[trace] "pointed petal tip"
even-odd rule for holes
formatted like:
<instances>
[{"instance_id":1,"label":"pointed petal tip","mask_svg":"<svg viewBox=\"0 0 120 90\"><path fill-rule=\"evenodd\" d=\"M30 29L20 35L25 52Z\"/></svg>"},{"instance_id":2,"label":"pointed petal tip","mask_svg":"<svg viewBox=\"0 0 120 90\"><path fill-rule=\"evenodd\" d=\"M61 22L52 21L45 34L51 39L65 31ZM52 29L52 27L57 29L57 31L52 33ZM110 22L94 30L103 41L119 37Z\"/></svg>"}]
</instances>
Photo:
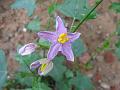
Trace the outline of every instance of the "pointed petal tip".
<instances>
[{"instance_id":1,"label":"pointed petal tip","mask_svg":"<svg viewBox=\"0 0 120 90\"><path fill-rule=\"evenodd\" d=\"M70 38L70 42L73 42L80 37L81 33L77 32L73 33L69 33L68 36Z\"/></svg>"},{"instance_id":2,"label":"pointed petal tip","mask_svg":"<svg viewBox=\"0 0 120 90\"><path fill-rule=\"evenodd\" d=\"M61 20L60 16L55 17L58 19L60 18Z\"/></svg>"},{"instance_id":3,"label":"pointed petal tip","mask_svg":"<svg viewBox=\"0 0 120 90\"><path fill-rule=\"evenodd\" d=\"M81 33L79 32L75 32L75 34L78 34L76 35L81 36Z\"/></svg>"},{"instance_id":4,"label":"pointed petal tip","mask_svg":"<svg viewBox=\"0 0 120 90\"><path fill-rule=\"evenodd\" d=\"M74 55L72 50L71 43L67 42L69 43L67 43L62 46L62 54L66 56L66 58L68 61L72 61L73 63L74 59Z\"/></svg>"},{"instance_id":5,"label":"pointed petal tip","mask_svg":"<svg viewBox=\"0 0 120 90\"><path fill-rule=\"evenodd\" d=\"M74 59L70 60L73 62L74 62Z\"/></svg>"},{"instance_id":6,"label":"pointed petal tip","mask_svg":"<svg viewBox=\"0 0 120 90\"><path fill-rule=\"evenodd\" d=\"M41 36L41 32L38 32L37 35L40 39Z\"/></svg>"},{"instance_id":7,"label":"pointed petal tip","mask_svg":"<svg viewBox=\"0 0 120 90\"><path fill-rule=\"evenodd\" d=\"M61 17L57 16L56 19L56 30L58 34L67 33L67 29L64 24L63 19L62 21Z\"/></svg>"},{"instance_id":8,"label":"pointed petal tip","mask_svg":"<svg viewBox=\"0 0 120 90\"><path fill-rule=\"evenodd\" d=\"M38 75L43 76L43 72L40 71L40 68L38 68Z\"/></svg>"},{"instance_id":9,"label":"pointed petal tip","mask_svg":"<svg viewBox=\"0 0 120 90\"><path fill-rule=\"evenodd\" d=\"M78 34L81 36L81 33Z\"/></svg>"},{"instance_id":10,"label":"pointed petal tip","mask_svg":"<svg viewBox=\"0 0 120 90\"><path fill-rule=\"evenodd\" d=\"M82 34L78 32L80 36Z\"/></svg>"},{"instance_id":11,"label":"pointed petal tip","mask_svg":"<svg viewBox=\"0 0 120 90\"><path fill-rule=\"evenodd\" d=\"M41 65L39 60L36 61L35 60L32 64L31 62L30 69L33 70L37 68Z\"/></svg>"},{"instance_id":12,"label":"pointed petal tip","mask_svg":"<svg viewBox=\"0 0 120 90\"><path fill-rule=\"evenodd\" d=\"M74 62L74 58L72 59L66 59L69 61Z\"/></svg>"},{"instance_id":13,"label":"pointed petal tip","mask_svg":"<svg viewBox=\"0 0 120 90\"><path fill-rule=\"evenodd\" d=\"M56 20L58 23L58 24L63 23L62 19L59 15L58 17L57 15Z\"/></svg>"}]
</instances>

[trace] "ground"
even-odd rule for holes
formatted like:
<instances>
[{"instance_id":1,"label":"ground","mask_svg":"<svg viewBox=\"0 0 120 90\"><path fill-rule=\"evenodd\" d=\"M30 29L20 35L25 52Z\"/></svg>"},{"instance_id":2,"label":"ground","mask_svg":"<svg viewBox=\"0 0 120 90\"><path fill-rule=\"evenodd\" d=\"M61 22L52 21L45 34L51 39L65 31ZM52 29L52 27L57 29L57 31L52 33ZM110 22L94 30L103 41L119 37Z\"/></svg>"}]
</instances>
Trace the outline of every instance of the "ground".
<instances>
[{"instance_id":1,"label":"ground","mask_svg":"<svg viewBox=\"0 0 120 90\"><path fill-rule=\"evenodd\" d=\"M25 10L11 10L9 7L9 5L15 0L1 0L0 3L0 48L2 48L4 49L7 56L8 66L9 75L13 75L18 66L18 64L15 60L14 57L16 50L16 48L18 44L23 44L28 43L33 41L37 38L35 33L26 32L24 28L25 28L25 24L26 24L33 18L37 15L41 18L41 22L42 26L45 26L47 23L48 16L46 8L49 4L48 0L44 1L45 2L44 5L38 5L33 16L32 17L28 17ZM92 53L96 51L96 48L101 46L103 41L113 32L116 30L116 24L119 19L120 19L120 15L118 15L109 10L108 8L111 3L111 2L116 1L120 1L120 0L104 0L102 4L97 8L98 15L96 19L87 21L79 28L79 32L82 33L81 37L85 43L87 48L88 48L87 53L88 56L92 54ZM87 75L91 77L96 86L96 90L120 90L120 63L113 53L111 49L110 51L103 52L98 55L97 56L93 61L94 65L93 69L85 72ZM69 21L67 21L68 27L71 23L71 21L70 19L66 19ZM116 42L115 41L114 36L112 39L112 43ZM93 1L95 0L90 0L90 3L93 4ZM62 16L62 18L67 18L63 16ZM49 28L52 29L53 29L53 27ZM40 28L43 29L45 28ZM112 62L111 60L112 58Z\"/></svg>"}]
</instances>

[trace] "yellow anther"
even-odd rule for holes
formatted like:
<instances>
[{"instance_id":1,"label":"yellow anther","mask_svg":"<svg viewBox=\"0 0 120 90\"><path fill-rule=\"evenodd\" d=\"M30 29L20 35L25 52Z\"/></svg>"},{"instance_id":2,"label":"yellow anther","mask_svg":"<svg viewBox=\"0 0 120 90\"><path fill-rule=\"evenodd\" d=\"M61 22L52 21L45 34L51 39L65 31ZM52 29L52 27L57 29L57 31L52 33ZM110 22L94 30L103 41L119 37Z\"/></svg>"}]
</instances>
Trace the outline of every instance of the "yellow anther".
<instances>
[{"instance_id":1,"label":"yellow anther","mask_svg":"<svg viewBox=\"0 0 120 90\"><path fill-rule=\"evenodd\" d=\"M58 38L58 42L63 44L69 40L69 38L68 38L66 33L61 33L63 34L60 34Z\"/></svg>"},{"instance_id":2,"label":"yellow anther","mask_svg":"<svg viewBox=\"0 0 120 90\"><path fill-rule=\"evenodd\" d=\"M47 66L47 64L42 64L42 65L40 69L41 72L43 72Z\"/></svg>"}]
</instances>

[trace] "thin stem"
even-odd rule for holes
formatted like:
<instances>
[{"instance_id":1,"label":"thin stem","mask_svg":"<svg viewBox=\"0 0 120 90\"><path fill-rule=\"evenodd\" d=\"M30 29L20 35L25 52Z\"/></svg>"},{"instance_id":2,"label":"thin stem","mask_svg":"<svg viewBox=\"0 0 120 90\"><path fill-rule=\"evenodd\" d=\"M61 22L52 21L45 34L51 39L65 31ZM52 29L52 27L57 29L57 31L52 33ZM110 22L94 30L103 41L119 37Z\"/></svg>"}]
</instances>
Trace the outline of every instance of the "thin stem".
<instances>
[{"instance_id":1,"label":"thin stem","mask_svg":"<svg viewBox=\"0 0 120 90\"><path fill-rule=\"evenodd\" d=\"M30 70L29 65L25 62L27 61L23 60L25 64L31 73L34 75L34 73Z\"/></svg>"},{"instance_id":2,"label":"thin stem","mask_svg":"<svg viewBox=\"0 0 120 90\"><path fill-rule=\"evenodd\" d=\"M43 56L45 59L46 55L46 51L47 50L43 49Z\"/></svg>"},{"instance_id":3,"label":"thin stem","mask_svg":"<svg viewBox=\"0 0 120 90\"><path fill-rule=\"evenodd\" d=\"M84 17L82 21L80 21L80 22L72 32L76 32L77 30L84 22L90 15L102 2L104 0L100 0L90 12Z\"/></svg>"},{"instance_id":4,"label":"thin stem","mask_svg":"<svg viewBox=\"0 0 120 90\"><path fill-rule=\"evenodd\" d=\"M75 20L75 19L74 17L71 25L70 30L72 30Z\"/></svg>"}]
</instances>

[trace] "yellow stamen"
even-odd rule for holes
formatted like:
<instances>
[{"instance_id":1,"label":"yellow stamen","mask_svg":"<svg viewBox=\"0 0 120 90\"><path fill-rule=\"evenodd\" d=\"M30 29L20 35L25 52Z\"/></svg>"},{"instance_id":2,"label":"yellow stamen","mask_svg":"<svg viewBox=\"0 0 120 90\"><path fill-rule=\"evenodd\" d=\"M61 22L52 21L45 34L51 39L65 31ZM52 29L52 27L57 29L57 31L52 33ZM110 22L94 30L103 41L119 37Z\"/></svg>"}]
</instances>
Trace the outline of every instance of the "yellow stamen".
<instances>
[{"instance_id":1,"label":"yellow stamen","mask_svg":"<svg viewBox=\"0 0 120 90\"><path fill-rule=\"evenodd\" d=\"M41 68L40 69L41 73L42 72L46 69L47 65L48 64L42 64Z\"/></svg>"},{"instance_id":2,"label":"yellow stamen","mask_svg":"<svg viewBox=\"0 0 120 90\"><path fill-rule=\"evenodd\" d=\"M69 38L68 38L66 33L61 33L63 34L60 34L58 38L58 42L63 44L69 40Z\"/></svg>"}]
</instances>

